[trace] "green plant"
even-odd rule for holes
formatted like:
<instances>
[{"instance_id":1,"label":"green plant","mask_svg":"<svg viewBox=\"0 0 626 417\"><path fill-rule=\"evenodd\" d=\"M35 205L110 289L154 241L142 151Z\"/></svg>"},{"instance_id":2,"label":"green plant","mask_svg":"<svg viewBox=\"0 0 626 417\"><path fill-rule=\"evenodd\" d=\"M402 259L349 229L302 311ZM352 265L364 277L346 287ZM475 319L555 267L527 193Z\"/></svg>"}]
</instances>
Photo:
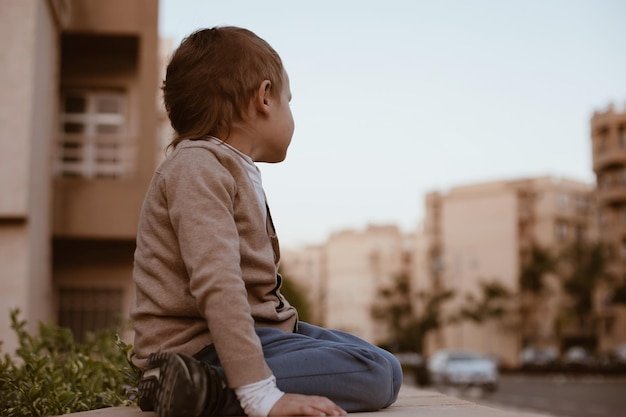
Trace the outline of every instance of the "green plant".
<instances>
[{"instance_id":1,"label":"green plant","mask_svg":"<svg viewBox=\"0 0 626 417\"><path fill-rule=\"evenodd\" d=\"M4 354L0 362L0 416L7 417L36 416L51 416L121 405L135 405L136 390L141 372L131 362L133 351L132 346L123 342L114 330L103 331L87 335L85 342L77 344L69 330L52 325L40 324L38 335L32 336L25 330L26 322L19 319L19 310L12 310L11 315L11 326L17 336L19 344L14 355Z\"/></svg>"}]
</instances>

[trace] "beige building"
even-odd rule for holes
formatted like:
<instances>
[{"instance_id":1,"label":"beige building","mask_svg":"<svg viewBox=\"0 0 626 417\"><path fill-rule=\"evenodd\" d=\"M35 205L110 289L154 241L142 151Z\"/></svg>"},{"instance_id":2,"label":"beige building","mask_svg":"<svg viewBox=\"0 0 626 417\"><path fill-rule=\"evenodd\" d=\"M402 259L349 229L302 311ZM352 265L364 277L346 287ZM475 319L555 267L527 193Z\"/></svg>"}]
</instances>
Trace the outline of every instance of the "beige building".
<instances>
[{"instance_id":1,"label":"beige building","mask_svg":"<svg viewBox=\"0 0 626 417\"><path fill-rule=\"evenodd\" d=\"M571 180L541 177L519 180L494 182L456 187L444 194L435 192L427 195L425 219L416 256L418 260L416 281L420 290L453 289L457 295L446 307L445 312L456 311L462 305L465 294L480 298L480 282L498 282L513 293L519 292L520 267L534 244L546 248L558 248L571 241L595 235L594 227L590 220L593 207L591 198L593 189L590 185ZM522 343L519 323L490 321L480 324L465 321L445 327L428 339L427 353L440 348L465 348L498 355L510 365L516 365ZM524 343L557 344L554 331L559 295L556 291L549 302L542 303L540 308L532 312L537 325L532 338Z\"/></svg>"},{"instance_id":2,"label":"beige building","mask_svg":"<svg viewBox=\"0 0 626 417\"><path fill-rule=\"evenodd\" d=\"M316 246L309 246L300 249L286 248L281 247L281 263L280 270L285 279L292 279L296 288L304 294L310 307L311 321L314 324L321 325L326 322L326 308L325 310L327 290L326 251L324 245L318 245Z\"/></svg>"},{"instance_id":3,"label":"beige building","mask_svg":"<svg viewBox=\"0 0 626 417\"><path fill-rule=\"evenodd\" d=\"M347 331L374 343L383 343L387 335L386 329L373 321L371 315L371 307L376 301L378 292L382 287L390 285L397 274L408 271L409 265L407 255L411 252L409 244L411 238L403 234L396 225L370 225L364 231L346 230L331 234L324 245L296 250L284 250L282 256L282 266L287 274L307 289L310 299L315 308L313 313L319 324L331 328Z\"/></svg>"},{"instance_id":4,"label":"beige building","mask_svg":"<svg viewBox=\"0 0 626 417\"><path fill-rule=\"evenodd\" d=\"M33 330L38 321L55 322L71 328L79 338L84 332L113 324L128 312L134 299L131 275L137 220L144 193L155 167L157 108L155 98L157 82L158 0L0 0L0 56L1 60L0 75L4 88L0 98L0 233L0 338L5 352L12 352L16 342L9 328L9 309L19 308Z\"/></svg>"},{"instance_id":5,"label":"beige building","mask_svg":"<svg viewBox=\"0 0 626 417\"><path fill-rule=\"evenodd\" d=\"M614 288L621 287L626 290L626 111L618 112L612 105L606 111L594 113L591 119L591 136L593 156L593 167L597 180L597 198L599 217L600 238L607 246L610 257L610 272L615 280ZM608 349L619 344L626 344L626 304L611 304L601 303L599 312L603 318L601 348Z\"/></svg>"},{"instance_id":6,"label":"beige building","mask_svg":"<svg viewBox=\"0 0 626 417\"><path fill-rule=\"evenodd\" d=\"M617 113L611 105L607 111L594 113L591 122L591 133L593 156L593 169L597 178L599 215L602 240L609 246L612 257L611 272L622 282L626 282L626 111Z\"/></svg>"}]
</instances>

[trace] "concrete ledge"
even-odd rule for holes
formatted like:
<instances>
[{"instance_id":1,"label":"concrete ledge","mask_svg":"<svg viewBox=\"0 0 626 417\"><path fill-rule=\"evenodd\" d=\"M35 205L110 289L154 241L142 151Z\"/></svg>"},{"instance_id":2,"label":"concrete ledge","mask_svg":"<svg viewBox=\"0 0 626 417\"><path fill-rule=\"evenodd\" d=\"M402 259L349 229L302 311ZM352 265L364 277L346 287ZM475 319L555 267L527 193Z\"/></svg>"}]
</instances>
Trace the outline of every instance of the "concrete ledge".
<instances>
[{"instance_id":1,"label":"concrete ledge","mask_svg":"<svg viewBox=\"0 0 626 417\"><path fill-rule=\"evenodd\" d=\"M397 402L389 408L375 413L376 417L413 417L417 416L424 417L547 417L546 414L527 413L512 411L507 411L479 405L460 399L447 396L438 392L422 390L411 387L403 386ZM142 411L134 407L115 407L70 414L75 417L156 417L155 413ZM374 417L374 414L370 413L351 413L350 416L363 416Z\"/></svg>"}]
</instances>

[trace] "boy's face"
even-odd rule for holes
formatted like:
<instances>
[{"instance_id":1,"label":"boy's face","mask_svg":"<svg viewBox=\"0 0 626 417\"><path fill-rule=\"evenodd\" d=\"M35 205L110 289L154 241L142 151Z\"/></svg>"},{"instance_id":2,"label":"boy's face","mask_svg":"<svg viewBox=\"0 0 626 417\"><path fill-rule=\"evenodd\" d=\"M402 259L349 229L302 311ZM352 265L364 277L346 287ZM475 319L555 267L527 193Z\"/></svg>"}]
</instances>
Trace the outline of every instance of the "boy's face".
<instances>
[{"instance_id":1,"label":"boy's face","mask_svg":"<svg viewBox=\"0 0 626 417\"><path fill-rule=\"evenodd\" d=\"M290 108L291 94L289 79L285 71L282 91L277 92L273 92L273 104L270 116L270 128L264 142L264 150L262 159L257 161L274 163L283 161L292 138L294 130L294 122L292 113Z\"/></svg>"}]
</instances>

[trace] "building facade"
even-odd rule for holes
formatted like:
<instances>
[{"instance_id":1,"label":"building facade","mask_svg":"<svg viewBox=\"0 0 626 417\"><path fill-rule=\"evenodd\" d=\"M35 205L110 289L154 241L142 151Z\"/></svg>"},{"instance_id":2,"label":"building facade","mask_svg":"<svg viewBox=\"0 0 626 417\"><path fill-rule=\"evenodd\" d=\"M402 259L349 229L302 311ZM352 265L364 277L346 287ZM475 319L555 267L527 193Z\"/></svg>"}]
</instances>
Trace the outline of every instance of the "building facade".
<instances>
[{"instance_id":1,"label":"building facade","mask_svg":"<svg viewBox=\"0 0 626 417\"><path fill-rule=\"evenodd\" d=\"M382 288L390 286L397 275L403 273L409 273L410 237L401 232L396 225L370 225L364 230L344 230L331 234L323 245L295 250L282 250L282 266L289 277L298 282L309 293L309 300L314 307L313 315L320 325L349 332L373 343L386 343L387 328L372 319L371 307L379 300L378 293Z\"/></svg>"},{"instance_id":2,"label":"building facade","mask_svg":"<svg viewBox=\"0 0 626 417\"><path fill-rule=\"evenodd\" d=\"M610 249L611 259L611 271L621 282L626 282L626 111L617 113L612 105L607 111L594 113L591 122L591 133L593 156L593 169L596 175L598 191L597 195L601 234L601 238Z\"/></svg>"},{"instance_id":3,"label":"building facade","mask_svg":"<svg viewBox=\"0 0 626 417\"><path fill-rule=\"evenodd\" d=\"M416 259L422 261L417 264L417 285L421 291L454 290L457 296L446 305L442 312L451 314L462 306L466 295L480 299L481 283L497 283L513 294L519 292L519 277L522 266L533 247L558 248L578 239L594 236L592 186L572 180L542 177L455 187L445 194L434 192L427 195L424 225ZM428 338L427 353L442 348L465 348L496 355L511 366L517 365L520 349L526 343L554 345L559 343L555 336L555 324L558 316L559 294L555 277L547 277L548 285L552 286L551 299L539 304L526 319L535 324L524 341L520 320L504 321L488 320L482 323L463 321L447 325Z\"/></svg>"},{"instance_id":4,"label":"building facade","mask_svg":"<svg viewBox=\"0 0 626 417\"><path fill-rule=\"evenodd\" d=\"M0 15L0 55L5 63L0 69L0 78L6 86L0 98L0 186L3 196L0 202L0 340L4 341L3 350L11 353L16 343L9 328L9 310L19 308L33 330L38 321L54 322L72 329L79 339L87 331L116 324L119 319L126 316L134 299L131 275L137 221L142 199L155 166L157 108L158 0L111 0L104 2L84 0L0 0L2 11Z\"/></svg>"},{"instance_id":5,"label":"building facade","mask_svg":"<svg viewBox=\"0 0 626 417\"><path fill-rule=\"evenodd\" d=\"M593 169L596 176L598 213L599 217L600 239L606 246L609 256L609 272L614 281L608 290L605 298L611 299L613 290L620 288L626 295L626 110L619 112L612 105L605 111L599 111L594 113L591 119L591 137L593 157ZM606 349L621 344L626 344L626 297L618 303L601 303L599 313L603 319L602 334L602 347Z\"/></svg>"}]
</instances>

